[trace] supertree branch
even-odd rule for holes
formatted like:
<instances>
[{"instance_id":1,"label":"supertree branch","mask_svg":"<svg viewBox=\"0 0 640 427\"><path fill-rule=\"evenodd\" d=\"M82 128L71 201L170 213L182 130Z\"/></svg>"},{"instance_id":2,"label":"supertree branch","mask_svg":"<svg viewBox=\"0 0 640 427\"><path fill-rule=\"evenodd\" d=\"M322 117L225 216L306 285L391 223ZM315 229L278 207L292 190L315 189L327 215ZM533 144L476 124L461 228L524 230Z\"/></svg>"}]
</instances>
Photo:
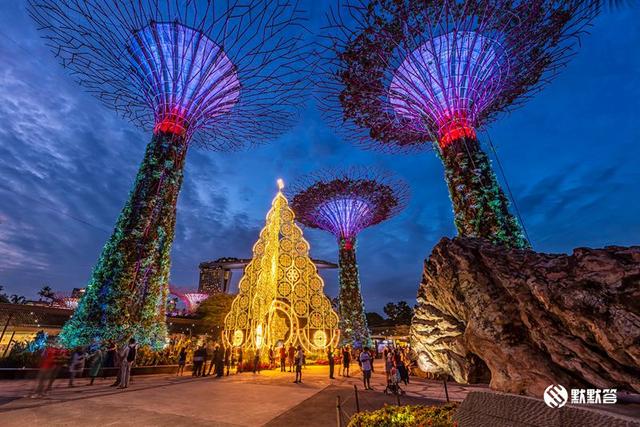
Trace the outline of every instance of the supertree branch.
<instances>
[{"instance_id":1,"label":"supertree branch","mask_svg":"<svg viewBox=\"0 0 640 427\"><path fill-rule=\"evenodd\" d=\"M513 1L509 0L409 0L405 1L356 0L343 3L329 13L325 41L318 55L325 59L318 86L321 107L344 136L357 143L383 150L402 151L436 147L444 163L458 231L463 235L488 238L495 242L520 247L529 247L518 222L509 212L508 203L477 140L477 134L501 113L520 104L550 81L568 61L580 36L598 10L589 2L546 0Z\"/></svg>"},{"instance_id":2,"label":"supertree branch","mask_svg":"<svg viewBox=\"0 0 640 427\"><path fill-rule=\"evenodd\" d=\"M278 135L292 123L310 72L306 49L301 42L301 14L297 4L275 0L239 0L227 3L209 0L29 0L29 11L53 52L83 87L135 124L154 132L133 189L113 233L105 246L74 317L63 328L60 339L69 346L90 344L97 339L125 339L133 335L142 343L158 347L163 346L166 329L164 319L170 263L169 257L175 229L177 199L182 181L186 152L193 142L210 149L228 150L253 142L268 140Z\"/></svg>"},{"instance_id":3,"label":"supertree branch","mask_svg":"<svg viewBox=\"0 0 640 427\"><path fill-rule=\"evenodd\" d=\"M370 344L370 336L367 326L356 258L356 239L359 232L366 228L379 223L399 213L405 206L408 200L408 187L404 182L394 178L390 175L371 169L355 168L348 171L325 170L301 179L292 188L292 207L298 221L307 226L324 230L333 234L338 240L340 275L339 307L341 335L343 344L349 343L358 346Z\"/></svg>"},{"instance_id":4,"label":"supertree branch","mask_svg":"<svg viewBox=\"0 0 640 427\"><path fill-rule=\"evenodd\" d=\"M296 2L276 0L240 0L224 2L209 0L107 0L29 0L29 11L54 54L71 73L81 86L136 125L149 130L160 129L187 133L190 141L212 150L230 150L272 139L290 127L297 116L297 109L309 83L309 53L303 42L304 33L302 12Z\"/></svg>"}]
</instances>

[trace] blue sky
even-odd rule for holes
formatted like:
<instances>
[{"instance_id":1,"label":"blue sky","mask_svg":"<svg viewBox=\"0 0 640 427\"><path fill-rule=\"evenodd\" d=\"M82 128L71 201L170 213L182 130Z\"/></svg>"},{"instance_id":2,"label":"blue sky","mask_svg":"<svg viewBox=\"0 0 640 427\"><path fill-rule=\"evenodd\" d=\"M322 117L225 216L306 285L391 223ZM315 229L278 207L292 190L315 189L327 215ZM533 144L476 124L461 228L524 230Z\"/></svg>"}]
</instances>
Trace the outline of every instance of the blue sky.
<instances>
[{"instance_id":1,"label":"blue sky","mask_svg":"<svg viewBox=\"0 0 640 427\"><path fill-rule=\"evenodd\" d=\"M26 14L24 1L7 1L0 3L0 263L0 283L9 292L33 297L45 283L60 291L84 285L126 199L150 133L132 126L80 89L50 55ZM502 116L488 129L535 250L546 252L570 252L578 246L631 245L640 243L640 132L636 122L640 111L640 28L637 24L639 10L630 8L600 15L567 68L549 86L516 111ZM281 177L287 182L320 168L371 164L394 172L411 184L412 200L400 216L360 233L358 255L363 293L367 309L381 311L386 302L404 299L414 303L424 260L441 237L455 235L453 216L440 162L433 153L391 155L364 151L340 140L324 123L312 101L308 102L296 126L273 143L233 154L190 150L178 207L176 237L172 255L172 282L184 287L197 286L199 262L225 256L248 257L276 190L275 179ZM304 229L314 257L336 261L336 241L328 232ZM310 29L320 31L327 2L309 2ZM324 272L327 294L337 294L337 272Z\"/></svg>"}]
</instances>

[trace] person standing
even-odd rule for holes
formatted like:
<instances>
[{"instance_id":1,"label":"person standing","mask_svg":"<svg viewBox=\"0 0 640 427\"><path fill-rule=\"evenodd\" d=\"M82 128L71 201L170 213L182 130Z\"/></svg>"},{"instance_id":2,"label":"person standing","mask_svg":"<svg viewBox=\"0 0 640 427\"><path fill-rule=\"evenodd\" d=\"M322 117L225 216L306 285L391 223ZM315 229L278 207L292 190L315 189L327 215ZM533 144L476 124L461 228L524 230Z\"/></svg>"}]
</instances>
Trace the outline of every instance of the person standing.
<instances>
[{"instance_id":1,"label":"person standing","mask_svg":"<svg viewBox=\"0 0 640 427\"><path fill-rule=\"evenodd\" d=\"M349 371L351 358L351 354L348 347L344 346L342 352L342 360L343 364L342 369L342 376L345 376L345 370L346 372L346 377L349 377Z\"/></svg>"},{"instance_id":2,"label":"person standing","mask_svg":"<svg viewBox=\"0 0 640 427\"><path fill-rule=\"evenodd\" d=\"M333 347L329 346L327 352L328 361L329 367L329 378L331 379L335 379L334 376L334 368L335 362L332 348Z\"/></svg>"},{"instance_id":3,"label":"person standing","mask_svg":"<svg viewBox=\"0 0 640 427\"><path fill-rule=\"evenodd\" d=\"M115 352L113 362L114 360L114 367L116 370L115 380L113 384L110 385L110 387L116 387L120 385L122 376L122 360L121 356L122 352L118 350L116 345L114 343Z\"/></svg>"},{"instance_id":4,"label":"person standing","mask_svg":"<svg viewBox=\"0 0 640 427\"><path fill-rule=\"evenodd\" d=\"M68 387L74 387L74 379L77 377L81 377L84 369L85 361L86 356L82 348L79 347L74 350L70 359L69 367L69 371L70 375L69 380Z\"/></svg>"},{"instance_id":5,"label":"person standing","mask_svg":"<svg viewBox=\"0 0 640 427\"><path fill-rule=\"evenodd\" d=\"M202 366L201 370L202 376L206 376L210 375L214 365L215 356L215 346L214 348L211 361L209 368L209 370L207 373L207 361L209 353L208 349L210 344L208 342L207 344L203 344L201 348L202 358Z\"/></svg>"},{"instance_id":6,"label":"person standing","mask_svg":"<svg viewBox=\"0 0 640 427\"><path fill-rule=\"evenodd\" d=\"M238 354L237 371L235 372L240 373L242 372L243 356L243 351L241 347L239 347L238 350Z\"/></svg>"},{"instance_id":7,"label":"person standing","mask_svg":"<svg viewBox=\"0 0 640 427\"><path fill-rule=\"evenodd\" d=\"M97 346L96 351L91 355L90 362L90 375L91 379L89 385L93 385L95 380L103 366L104 353L101 346Z\"/></svg>"},{"instance_id":8,"label":"person standing","mask_svg":"<svg viewBox=\"0 0 640 427\"><path fill-rule=\"evenodd\" d=\"M121 379L120 383L119 388L123 389L128 387L130 380L131 373L131 369L135 361L137 353L137 349L136 340L133 338L131 338L128 345L124 347L123 351L121 354L122 365L121 372Z\"/></svg>"},{"instance_id":9,"label":"person standing","mask_svg":"<svg viewBox=\"0 0 640 427\"><path fill-rule=\"evenodd\" d=\"M274 346L270 346L269 351L269 369L273 369L275 366L275 353L273 347Z\"/></svg>"},{"instance_id":10,"label":"person standing","mask_svg":"<svg viewBox=\"0 0 640 427\"><path fill-rule=\"evenodd\" d=\"M359 357L360 366L363 373L363 380L365 389L370 390L374 390L370 385L370 381L372 370L371 356L368 347L365 347L361 353Z\"/></svg>"},{"instance_id":11,"label":"person standing","mask_svg":"<svg viewBox=\"0 0 640 427\"><path fill-rule=\"evenodd\" d=\"M224 350L219 346L217 346L217 350L218 350L217 354L213 360L211 362L215 363L215 367L216 377L222 377L224 374Z\"/></svg>"},{"instance_id":12,"label":"person standing","mask_svg":"<svg viewBox=\"0 0 640 427\"><path fill-rule=\"evenodd\" d=\"M193 369L192 376L200 377L203 373L202 370L204 355L203 357L203 352L205 351L203 346L199 346L194 352L193 359Z\"/></svg>"},{"instance_id":13,"label":"person standing","mask_svg":"<svg viewBox=\"0 0 640 427\"><path fill-rule=\"evenodd\" d=\"M288 349L288 358L289 368L289 372L293 372L293 369L295 357L295 350L292 344L291 343Z\"/></svg>"},{"instance_id":14,"label":"person standing","mask_svg":"<svg viewBox=\"0 0 640 427\"><path fill-rule=\"evenodd\" d=\"M304 361L304 353L301 345L298 345L297 350L297 354L296 352L294 363L295 361L296 371L296 377L294 383L301 383L302 381L302 368Z\"/></svg>"},{"instance_id":15,"label":"person standing","mask_svg":"<svg viewBox=\"0 0 640 427\"><path fill-rule=\"evenodd\" d=\"M260 373L260 350L258 349L256 349L254 358L253 369L253 373Z\"/></svg>"},{"instance_id":16,"label":"person standing","mask_svg":"<svg viewBox=\"0 0 640 427\"><path fill-rule=\"evenodd\" d=\"M214 348L210 365L207 375L210 375L213 369L217 362L216 362L220 356L220 348L218 344L216 344ZM217 373L217 366L215 372ZM206 361L206 357L205 355L205 359ZM205 364L206 366L206 362L205 360ZM204 371L203 369L203 373L204 375Z\"/></svg>"},{"instance_id":17,"label":"person standing","mask_svg":"<svg viewBox=\"0 0 640 427\"><path fill-rule=\"evenodd\" d=\"M183 373L185 368L186 362L187 353L186 348L183 347L180 351L179 353L178 360L178 370L177 375L181 377Z\"/></svg>"},{"instance_id":18,"label":"person standing","mask_svg":"<svg viewBox=\"0 0 640 427\"><path fill-rule=\"evenodd\" d=\"M224 364L226 368L226 376L230 376L229 375L231 364L231 348L230 346L225 349L224 358Z\"/></svg>"},{"instance_id":19,"label":"person standing","mask_svg":"<svg viewBox=\"0 0 640 427\"><path fill-rule=\"evenodd\" d=\"M280 364L281 372L286 372L286 349L284 343L283 343L279 350L280 360Z\"/></svg>"},{"instance_id":20,"label":"person standing","mask_svg":"<svg viewBox=\"0 0 640 427\"><path fill-rule=\"evenodd\" d=\"M116 366L116 358L117 350L115 345L112 341L108 341L106 347L106 353L104 358L103 369L103 379L107 378L108 374L111 374Z\"/></svg>"}]
</instances>

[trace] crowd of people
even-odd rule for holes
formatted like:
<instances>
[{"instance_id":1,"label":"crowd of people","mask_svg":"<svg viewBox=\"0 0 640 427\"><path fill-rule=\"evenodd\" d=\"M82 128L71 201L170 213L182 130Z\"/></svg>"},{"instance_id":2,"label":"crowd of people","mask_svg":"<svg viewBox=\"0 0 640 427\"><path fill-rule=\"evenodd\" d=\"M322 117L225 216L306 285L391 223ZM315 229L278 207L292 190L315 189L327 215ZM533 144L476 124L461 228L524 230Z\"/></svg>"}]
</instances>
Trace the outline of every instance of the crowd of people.
<instances>
[{"instance_id":1,"label":"crowd of people","mask_svg":"<svg viewBox=\"0 0 640 427\"><path fill-rule=\"evenodd\" d=\"M49 342L42 355L40 368L32 397L40 397L47 394L63 368L67 366L69 376L68 387L74 387L77 380L86 370L88 377L88 386L93 385L97 377L101 376L115 375L115 382L110 386L124 389L130 385L131 370L135 363L138 349L135 339L131 338L126 344L119 347L112 342L76 348L70 351L57 347L53 341ZM275 369L280 368L281 372L295 373L294 383L302 383L303 368L306 364L306 353L301 345L295 346L291 345L268 348L268 364L263 364L260 351L253 351L249 355L240 347L234 348L214 343L196 345L188 343L179 347L177 357L178 366L176 375L183 376L189 357L192 363L192 376L199 377L214 375L218 377L248 371L259 373L262 368ZM379 354L369 347L355 348L345 346L341 348L328 347L326 353L330 379L335 379L335 363L341 364L340 376L350 377L350 366L353 361L358 362L365 390L371 390L371 376L374 371L374 361ZM386 346L381 354L388 383L393 381L408 384L411 365L408 350L402 347Z\"/></svg>"},{"instance_id":2,"label":"crowd of people","mask_svg":"<svg viewBox=\"0 0 640 427\"><path fill-rule=\"evenodd\" d=\"M70 351L58 347L53 340L49 341L43 351L35 388L30 396L34 398L42 397L48 394L51 390L55 381L65 366L67 366L69 376L68 387L74 387L77 378L81 377L88 367L89 386L93 385L97 377L102 373L104 379L110 374L115 374L115 381L111 386L123 389L129 386L131 374L131 369L135 363L138 349L135 339L131 338L128 343L119 348L112 342L101 344L97 343L87 347L77 347Z\"/></svg>"}]
</instances>

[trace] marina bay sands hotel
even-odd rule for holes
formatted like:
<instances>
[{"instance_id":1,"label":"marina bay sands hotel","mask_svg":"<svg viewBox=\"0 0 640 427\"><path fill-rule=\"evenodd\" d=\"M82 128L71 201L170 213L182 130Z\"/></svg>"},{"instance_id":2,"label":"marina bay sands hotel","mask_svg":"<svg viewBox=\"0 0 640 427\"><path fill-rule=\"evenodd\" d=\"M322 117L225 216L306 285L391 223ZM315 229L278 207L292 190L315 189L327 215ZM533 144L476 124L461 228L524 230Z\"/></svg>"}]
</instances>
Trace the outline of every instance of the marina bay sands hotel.
<instances>
[{"instance_id":1,"label":"marina bay sands hotel","mask_svg":"<svg viewBox=\"0 0 640 427\"><path fill-rule=\"evenodd\" d=\"M228 258L220 258L216 260L203 262L199 264L200 273L198 291L211 294L216 293L229 293L233 270L243 270L246 265L252 260L250 259ZM335 269L339 267L337 264L325 261L312 259L318 269Z\"/></svg>"}]
</instances>

